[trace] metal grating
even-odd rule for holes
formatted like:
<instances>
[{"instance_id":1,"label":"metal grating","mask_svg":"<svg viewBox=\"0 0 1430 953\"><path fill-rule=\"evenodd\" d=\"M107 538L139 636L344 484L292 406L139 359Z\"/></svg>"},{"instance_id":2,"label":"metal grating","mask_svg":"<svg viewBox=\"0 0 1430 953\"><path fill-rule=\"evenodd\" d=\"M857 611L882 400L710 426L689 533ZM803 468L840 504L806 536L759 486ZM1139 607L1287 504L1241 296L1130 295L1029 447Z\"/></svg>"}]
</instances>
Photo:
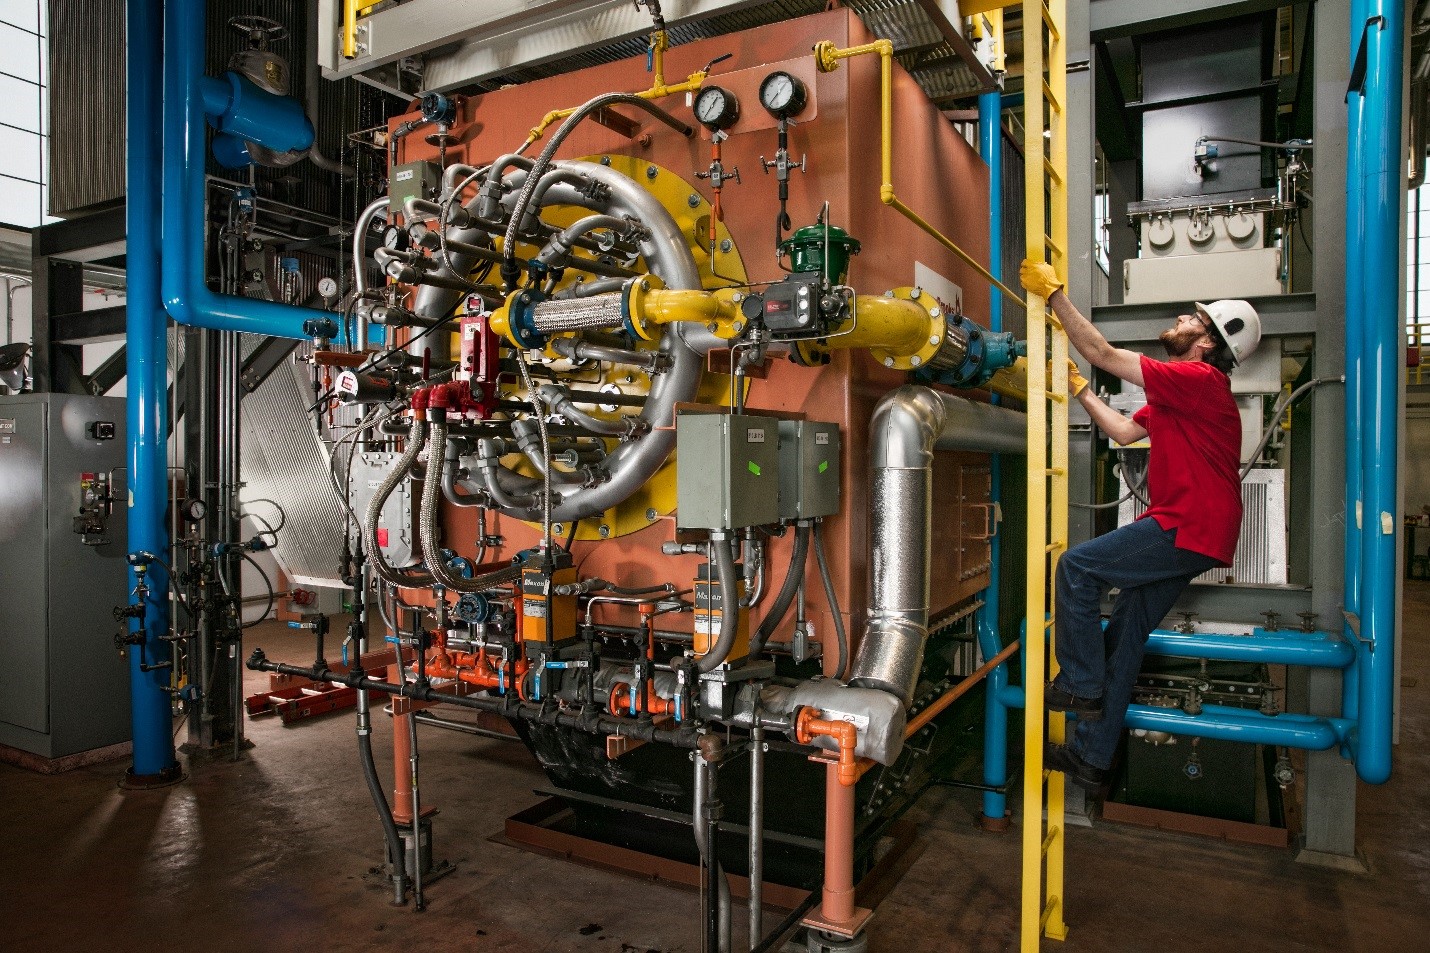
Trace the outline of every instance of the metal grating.
<instances>
[{"instance_id":1,"label":"metal grating","mask_svg":"<svg viewBox=\"0 0 1430 953\"><path fill-rule=\"evenodd\" d=\"M276 501L287 513L287 523L273 552L284 573L298 585L342 587L340 560L344 542L344 514L331 486L328 470L330 457L326 446L321 442L312 416L305 411L317 399L304 367L291 362L275 371L259 388L242 400L241 472L244 485L239 496L242 502L264 497ZM263 339L245 334L242 349L245 358Z\"/></svg>"},{"instance_id":2,"label":"metal grating","mask_svg":"<svg viewBox=\"0 0 1430 953\"><path fill-rule=\"evenodd\" d=\"M52 215L67 216L122 200L125 193L125 8L123 3L95 3L91 0L49 0L49 86L46 97L49 107L49 210Z\"/></svg>"},{"instance_id":3,"label":"metal grating","mask_svg":"<svg viewBox=\"0 0 1430 953\"><path fill-rule=\"evenodd\" d=\"M981 91L983 80L948 42L918 0L847 0L843 5L855 12L873 35L890 39L894 44L897 58L936 102L965 97ZM824 11L829 5L827 0L775 0L693 22L672 26L668 32L672 45L758 28ZM495 76L475 77L464 89L469 92L485 92L645 54L648 37L641 35L596 46L538 64L532 64Z\"/></svg>"}]
</instances>

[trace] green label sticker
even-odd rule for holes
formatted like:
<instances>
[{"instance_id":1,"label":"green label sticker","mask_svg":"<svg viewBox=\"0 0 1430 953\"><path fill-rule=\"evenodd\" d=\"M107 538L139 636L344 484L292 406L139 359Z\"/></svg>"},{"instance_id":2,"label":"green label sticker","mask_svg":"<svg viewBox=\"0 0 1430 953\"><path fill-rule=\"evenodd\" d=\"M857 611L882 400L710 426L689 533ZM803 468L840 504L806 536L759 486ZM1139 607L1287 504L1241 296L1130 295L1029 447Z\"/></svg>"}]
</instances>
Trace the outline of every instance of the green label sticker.
<instances>
[{"instance_id":1,"label":"green label sticker","mask_svg":"<svg viewBox=\"0 0 1430 953\"><path fill-rule=\"evenodd\" d=\"M753 461L748 461L747 466L749 470L754 476L762 476L761 468Z\"/></svg>"},{"instance_id":2,"label":"green label sticker","mask_svg":"<svg viewBox=\"0 0 1430 953\"><path fill-rule=\"evenodd\" d=\"M818 467L818 472L823 473L827 471L828 467L828 461L821 461Z\"/></svg>"}]
</instances>

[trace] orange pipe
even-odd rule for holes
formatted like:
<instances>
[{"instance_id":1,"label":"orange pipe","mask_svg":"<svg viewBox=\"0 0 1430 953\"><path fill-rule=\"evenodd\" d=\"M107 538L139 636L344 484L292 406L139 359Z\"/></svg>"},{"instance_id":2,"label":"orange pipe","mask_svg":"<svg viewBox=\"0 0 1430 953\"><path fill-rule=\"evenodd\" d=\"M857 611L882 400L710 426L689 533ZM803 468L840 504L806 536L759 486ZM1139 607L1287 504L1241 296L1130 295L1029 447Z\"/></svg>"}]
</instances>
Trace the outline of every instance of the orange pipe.
<instances>
[{"instance_id":1,"label":"orange pipe","mask_svg":"<svg viewBox=\"0 0 1430 953\"><path fill-rule=\"evenodd\" d=\"M857 743L857 729L852 723L843 721L828 721L817 718L815 709L806 707L800 709L796 723L796 739L803 744L811 744L816 736L827 736L837 741L839 757L837 768L837 777L840 784L852 788L857 782L861 773L855 754Z\"/></svg>"},{"instance_id":2,"label":"orange pipe","mask_svg":"<svg viewBox=\"0 0 1430 953\"><path fill-rule=\"evenodd\" d=\"M629 713L629 707L631 688L627 683L619 683L611 689L608 705L608 711L612 714L618 716ZM638 708L644 713L652 715L664 715L673 713L675 705L673 699L667 699L658 695L651 695L648 690L646 702Z\"/></svg>"},{"instance_id":3,"label":"orange pipe","mask_svg":"<svg viewBox=\"0 0 1430 953\"><path fill-rule=\"evenodd\" d=\"M394 733L393 741L394 783L393 816L394 821L399 824L411 824L413 820L413 806L411 784L411 745L409 720L412 714L405 713L394 713L392 721Z\"/></svg>"},{"instance_id":4,"label":"orange pipe","mask_svg":"<svg viewBox=\"0 0 1430 953\"><path fill-rule=\"evenodd\" d=\"M938 698L907 724L905 732L906 739L911 737L924 727L935 717L980 682L1000 664L1020 649L1020 641L1016 640L1009 645L969 676Z\"/></svg>"},{"instance_id":5,"label":"orange pipe","mask_svg":"<svg viewBox=\"0 0 1430 953\"><path fill-rule=\"evenodd\" d=\"M826 811L825 868L821 910L822 918L837 923L849 922L855 917L854 839L855 792L851 782L845 782L843 766L829 764L826 775Z\"/></svg>"}]
</instances>

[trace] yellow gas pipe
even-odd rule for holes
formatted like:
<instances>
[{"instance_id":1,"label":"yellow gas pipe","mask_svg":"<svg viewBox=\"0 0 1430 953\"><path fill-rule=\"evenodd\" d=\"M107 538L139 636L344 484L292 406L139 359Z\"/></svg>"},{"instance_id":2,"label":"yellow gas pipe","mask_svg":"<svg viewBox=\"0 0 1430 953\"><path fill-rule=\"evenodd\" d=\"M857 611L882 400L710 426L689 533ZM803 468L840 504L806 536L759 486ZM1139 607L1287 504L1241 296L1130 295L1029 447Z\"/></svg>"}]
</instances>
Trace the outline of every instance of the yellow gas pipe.
<instances>
[{"instance_id":1,"label":"yellow gas pipe","mask_svg":"<svg viewBox=\"0 0 1430 953\"><path fill-rule=\"evenodd\" d=\"M1022 307L1027 308L1024 299L996 278L983 266L965 251L901 201L895 194L892 178L892 73L893 43L886 39L880 39L867 44L841 49L833 41L825 40L815 44L814 55L817 68L822 72L831 72L837 69L840 60L871 53L879 54L881 71L881 177L880 198L883 203L897 210L922 230L960 258L986 280Z\"/></svg>"},{"instance_id":2,"label":"yellow gas pipe","mask_svg":"<svg viewBox=\"0 0 1430 953\"><path fill-rule=\"evenodd\" d=\"M644 99L657 99L670 95L698 91L708 74L708 67L690 74L684 81L671 86L665 85L663 57L669 43L665 31L654 31L651 36L652 65L654 77L653 85L649 89L631 94ZM548 112L536 127L532 129L527 140L518 151L522 152L542 137L551 125L573 115L579 106Z\"/></svg>"}]
</instances>

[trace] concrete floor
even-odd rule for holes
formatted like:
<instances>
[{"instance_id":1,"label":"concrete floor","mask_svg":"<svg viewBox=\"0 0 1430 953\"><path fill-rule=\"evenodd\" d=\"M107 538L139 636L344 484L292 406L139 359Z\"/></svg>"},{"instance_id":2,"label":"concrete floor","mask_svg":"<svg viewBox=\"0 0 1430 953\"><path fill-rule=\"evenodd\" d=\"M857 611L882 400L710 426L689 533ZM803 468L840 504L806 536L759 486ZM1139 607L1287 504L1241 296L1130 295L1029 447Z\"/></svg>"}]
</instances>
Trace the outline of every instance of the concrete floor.
<instances>
[{"instance_id":1,"label":"concrete floor","mask_svg":"<svg viewBox=\"0 0 1430 953\"><path fill-rule=\"evenodd\" d=\"M380 830L358 773L350 712L286 728L275 722L250 722L255 747L240 760L197 764L184 784L149 793L118 790L123 761L46 777L0 764L0 810L4 811L7 860L0 868L2 950L202 951L415 949L668 953L698 950L698 898L692 892L579 867L492 842L507 816L533 804L545 779L521 745L423 728L424 800L438 805L436 855L458 863L457 871L430 888L426 913L389 907L387 890L366 872L380 858ZM1359 789L1359 844L1371 872L1355 875L1296 864L1293 853L1107 824L1071 828L1068 839L1067 942L1044 941L1043 950L1175 953L1179 951L1362 951L1420 953L1430 948L1430 757L1425 749L1430 717L1430 583L1407 581L1401 740L1392 781ZM977 829L977 792L939 788L913 810L926 847L871 923L871 951L1016 951L1020 864L1018 828L998 836ZM307 657L284 629L253 630L249 643L299 662ZM389 728L382 724L377 744L380 767L390 766ZM743 950L744 908L736 906L736 947ZM266 687L266 677L249 674L249 692Z\"/></svg>"}]
</instances>

